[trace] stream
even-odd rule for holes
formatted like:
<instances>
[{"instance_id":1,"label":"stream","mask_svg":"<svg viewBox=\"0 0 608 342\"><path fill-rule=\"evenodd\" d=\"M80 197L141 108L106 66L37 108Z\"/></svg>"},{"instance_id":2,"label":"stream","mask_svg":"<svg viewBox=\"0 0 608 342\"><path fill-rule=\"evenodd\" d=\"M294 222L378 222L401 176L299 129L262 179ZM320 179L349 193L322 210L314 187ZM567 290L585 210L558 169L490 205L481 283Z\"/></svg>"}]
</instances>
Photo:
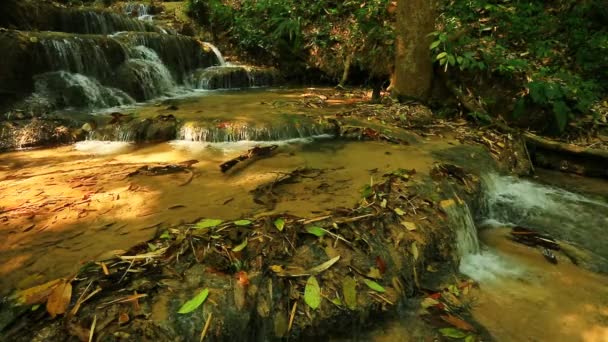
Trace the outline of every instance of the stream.
<instances>
[{"instance_id":1,"label":"stream","mask_svg":"<svg viewBox=\"0 0 608 342\"><path fill-rule=\"evenodd\" d=\"M120 254L175 227L182 227L205 218L226 220L255 219L273 215L313 218L361 203L364 186L372 186L397 169L411 170L417 177L405 187L416 186L421 179L430 179L432 168L464 143L455 131L439 135L419 135L370 119L341 117L345 124L370 128L399 139L400 143L338 139L328 117L340 115L366 100L366 93L344 95L330 88L280 87L282 80L275 69L225 63L220 51L213 45L157 27L147 6L129 4L122 15L106 11L51 9L62 20L37 22L25 27L0 32L0 45L10 52L0 70L0 80L26 96L15 100L0 120L0 161L0 296L76 273L83 264ZM479 284L471 292L470 312L496 341L608 341L608 182L539 171L537 179L526 179L486 172L481 177L481 205L473 210L466 204L445 209L455 236L459 271ZM412 309L397 318L379 322L374 329L349 336L344 340L405 341L427 340L437 332L422 322ZM555 265L546 261L539 249L514 243L508 235L517 225L555 237L561 247ZM223 173L219 166L256 146L278 145L273 155ZM192 160L192 167L182 172L158 175L142 175L137 172L153 166L176 164ZM297 170L303 173L301 179L273 189L274 181ZM257 188L270 184L273 190L264 202L253 196ZM36 68L18 68L26 59ZM5 70L22 70L19 76Z\"/></svg>"}]
</instances>

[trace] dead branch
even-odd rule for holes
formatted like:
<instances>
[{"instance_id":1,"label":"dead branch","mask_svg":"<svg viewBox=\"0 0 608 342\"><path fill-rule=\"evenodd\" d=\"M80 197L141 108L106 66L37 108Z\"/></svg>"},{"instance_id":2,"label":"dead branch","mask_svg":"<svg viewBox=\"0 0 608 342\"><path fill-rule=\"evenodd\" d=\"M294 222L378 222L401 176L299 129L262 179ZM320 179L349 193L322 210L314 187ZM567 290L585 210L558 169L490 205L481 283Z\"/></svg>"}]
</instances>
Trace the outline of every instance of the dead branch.
<instances>
[{"instance_id":1,"label":"dead branch","mask_svg":"<svg viewBox=\"0 0 608 342\"><path fill-rule=\"evenodd\" d=\"M240 162L256 157L265 157L269 156L272 152L278 148L278 145L271 145L262 147L257 146L247 151L248 152L237 157L220 164L220 170L224 173L232 168Z\"/></svg>"}]
</instances>

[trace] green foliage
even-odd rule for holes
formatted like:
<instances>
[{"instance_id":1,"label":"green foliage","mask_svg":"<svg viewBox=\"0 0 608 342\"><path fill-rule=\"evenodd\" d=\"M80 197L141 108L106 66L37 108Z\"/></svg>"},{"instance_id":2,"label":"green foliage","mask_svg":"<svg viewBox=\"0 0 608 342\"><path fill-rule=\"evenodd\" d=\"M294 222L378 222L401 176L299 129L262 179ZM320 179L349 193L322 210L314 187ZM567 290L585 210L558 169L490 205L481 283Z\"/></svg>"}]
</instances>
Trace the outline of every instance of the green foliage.
<instances>
[{"instance_id":1,"label":"green foliage","mask_svg":"<svg viewBox=\"0 0 608 342\"><path fill-rule=\"evenodd\" d=\"M466 72L479 72L486 69L493 75L505 78L521 86L522 90L515 106L515 116L521 116L530 111L540 111L546 113L553 122L556 130L562 132L573 119L591 113L591 107L608 89L608 28L605 24L608 20L608 10L604 1L596 0L582 2L574 0L545 1L484 0L452 1L444 0L440 9L441 15L430 48L436 61L446 70L453 68ZM487 118L478 118L474 112L473 117L483 120Z\"/></svg>"},{"instance_id":2,"label":"green foliage","mask_svg":"<svg viewBox=\"0 0 608 342\"><path fill-rule=\"evenodd\" d=\"M388 67L392 61L392 53L394 38L393 30L387 11L390 0L347 1L323 0L305 3L294 0L261 0L253 1L237 0L229 2L218 0L188 0L188 14L217 34L224 34L237 48L253 57L268 62L274 62L287 69L294 67L299 68L320 68L333 77L339 76L342 72L344 60L350 55L354 55L353 64L373 74L388 74Z\"/></svg>"}]
</instances>

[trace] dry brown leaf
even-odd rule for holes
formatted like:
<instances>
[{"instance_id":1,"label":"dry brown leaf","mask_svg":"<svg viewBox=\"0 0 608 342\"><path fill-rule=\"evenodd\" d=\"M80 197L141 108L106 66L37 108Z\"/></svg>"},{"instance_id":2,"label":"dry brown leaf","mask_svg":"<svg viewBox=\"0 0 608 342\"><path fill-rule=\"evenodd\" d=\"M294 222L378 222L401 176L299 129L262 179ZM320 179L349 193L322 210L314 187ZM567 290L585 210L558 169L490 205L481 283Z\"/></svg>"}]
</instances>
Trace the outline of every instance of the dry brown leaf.
<instances>
[{"instance_id":1,"label":"dry brown leaf","mask_svg":"<svg viewBox=\"0 0 608 342\"><path fill-rule=\"evenodd\" d=\"M130 318L128 314L129 313L123 312L119 314L118 323L120 325L125 324L129 322Z\"/></svg>"},{"instance_id":2,"label":"dry brown leaf","mask_svg":"<svg viewBox=\"0 0 608 342\"><path fill-rule=\"evenodd\" d=\"M440 315L441 319L455 327L461 330L468 331L475 331L475 329L472 325L465 321L453 315L449 314L445 315Z\"/></svg>"},{"instance_id":3,"label":"dry brown leaf","mask_svg":"<svg viewBox=\"0 0 608 342\"><path fill-rule=\"evenodd\" d=\"M66 312L70 303L72 294L72 286L70 281L63 280L58 286L54 288L49 297L46 306L47 311L53 319L58 315L63 314Z\"/></svg>"}]
</instances>

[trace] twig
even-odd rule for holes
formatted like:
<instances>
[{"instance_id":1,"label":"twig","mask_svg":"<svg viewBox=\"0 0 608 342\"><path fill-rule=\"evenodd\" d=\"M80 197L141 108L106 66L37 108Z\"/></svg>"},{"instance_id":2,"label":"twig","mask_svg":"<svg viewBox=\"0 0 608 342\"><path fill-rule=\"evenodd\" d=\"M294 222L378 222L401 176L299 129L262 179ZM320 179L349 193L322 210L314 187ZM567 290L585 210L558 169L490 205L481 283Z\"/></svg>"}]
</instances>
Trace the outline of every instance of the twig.
<instances>
[{"instance_id":1,"label":"twig","mask_svg":"<svg viewBox=\"0 0 608 342\"><path fill-rule=\"evenodd\" d=\"M93 320L89 335L89 340L87 341L92 342L93 340L97 319L97 315L95 315Z\"/></svg>"},{"instance_id":2,"label":"twig","mask_svg":"<svg viewBox=\"0 0 608 342\"><path fill-rule=\"evenodd\" d=\"M287 332L290 332L292 328L293 323L295 316L297 305L297 301L295 301L291 311L290 318L288 326L288 328Z\"/></svg>"},{"instance_id":3,"label":"twig","mask_svg":"<svg viewBox=\"0 0 608 342\"><path fill-rule=\"evenodd\" d=\"M201 342L203 341L206 335L210 325L212 317L212 313L210 313L208 317L203 330L201 334L200 341Z\"/></svg>"}]
</instances>

